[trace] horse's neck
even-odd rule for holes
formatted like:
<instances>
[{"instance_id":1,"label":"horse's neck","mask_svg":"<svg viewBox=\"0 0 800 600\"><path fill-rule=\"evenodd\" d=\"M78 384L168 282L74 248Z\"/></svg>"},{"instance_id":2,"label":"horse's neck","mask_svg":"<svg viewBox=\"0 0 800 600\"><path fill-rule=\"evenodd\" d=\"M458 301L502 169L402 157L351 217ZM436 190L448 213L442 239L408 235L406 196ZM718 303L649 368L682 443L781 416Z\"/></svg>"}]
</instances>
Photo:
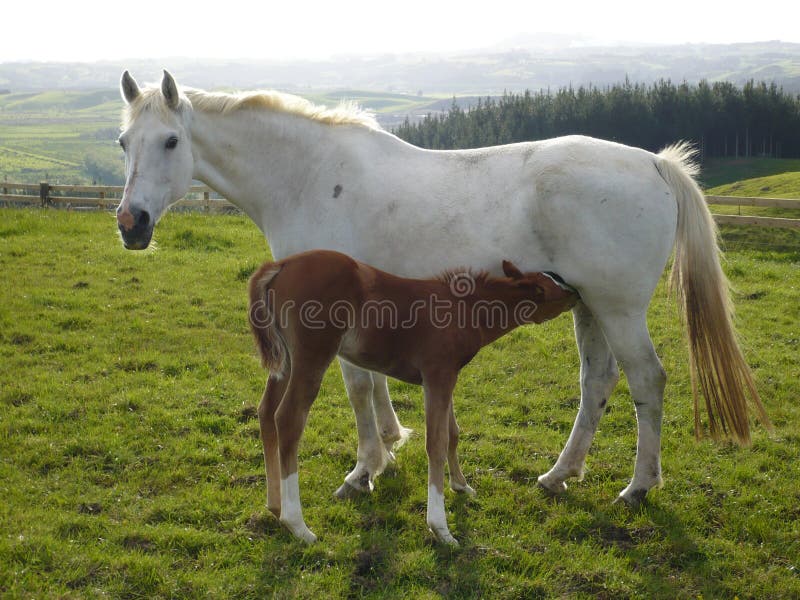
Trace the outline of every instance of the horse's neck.
<instances>
[{"instance_id":1,"label":"horse's neck","mask_svg":"<svg viewBox=\"0 0 800 600\"><path fill-rule=\"evenodd\" d=\"M330 151L331 138L325 126L305 118L273 111L241 110L224 114L196 111L192 117L192 141L195 164L195 178L201 180L241 209L270 237L267 228L276 230L291 211L300 195L310 165L317 163Z\"/></svg>"},{"instance_id":2,"label":"horse's neck","mask_svg":"<svg viewBox=\"0 0 800 600\"><path fill-rule=\"evenodd\" d=\"M520 290L494 286L481 283L476 288L473 298L473 304L471 308L475 327L480 330L482 343L485 346L506 334L520 325L517 318L518 307L527 299L526 294ZM502 308L502 312L498 309Z\"/></svg>"}]
</instances>

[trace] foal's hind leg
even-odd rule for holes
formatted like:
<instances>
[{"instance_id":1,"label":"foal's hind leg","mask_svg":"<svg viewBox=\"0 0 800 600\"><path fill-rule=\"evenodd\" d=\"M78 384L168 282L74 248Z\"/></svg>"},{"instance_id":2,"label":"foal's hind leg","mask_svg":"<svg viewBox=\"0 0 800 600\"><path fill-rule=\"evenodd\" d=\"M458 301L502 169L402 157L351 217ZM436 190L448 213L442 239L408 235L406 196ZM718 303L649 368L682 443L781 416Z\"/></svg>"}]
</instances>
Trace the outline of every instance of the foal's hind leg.
<instances>
[{"instance_id":1,"label":"foal's hind leg","mask_svg":"<svg viewBox=\"0 0 800 600\"><path fill-rule=\"evenodd\" d=\"M279 458L281 473L281 505L280 520L296 537L311 544L317 539L304 522L300 500L298 474L298 447L310 408L318 393L326 369L335 355L335 350L332 350L329 357L323 358L319 356L309 359L292 355L292 366L291 373L285 394L275 414L275 422L278 436Z\"/></svg>"},{"instance_id":2,"label":"foal's hind leg","mask_svg":"<svg viewBox=\"0 0 800 600\"><path fill-rule=\"evenodd\" d=\"M634 507L644 500L649 489L662 484L660 459L660 442L663 407L663 394L666 382L666 376L648 333L645 312L635 317L619 316L603 316L601 321L608 340L627 378L636 411L638 434L636 461L633 478L630 483L620 494L619 499Z\"/></svg>"},{"instance_id":3,"label":"foal's hind leg","mask_svg":"<svg viewBox=\"0 0 800 600\"><path fill-rule=\"evenodd\" d=\"M285 393L288 375L280 378L270 373L262 399L258 407L258 412L260 427L260 434L263 446L267 480L267 506L272 513L280 518L281 505L280 482L281 481L277 432L275 424L275 413Z\"/></svg>"},{"instance_id":4,"label":"foal's hind leg","mask_svg":"<svg viewBox=\"0 0 800 600\"><path fill-rule=\"evenodd\" d=\"M556 463L552 469L538 478L539 484L549 491L555 493L563 492L566 488L565 479L572 477L582 477L586 456L611 393L619 378L619 373L616 362L598 322L590 311L583 303L579 302L573 310L575 333L581 360L580 372L581 392L580 407L569 438Z\"/></svg>"},{"instance_id":5,"label":"foal's hind leg","mask_svg":"<svg viewBox=\"0 0 800 600\"><path fill-rule=\"evenodd\" d=\"M450 486L453 491L465 493L471 496L477 495L475 491L467 482L461 469L457 454L457 449L460 431L455 418L452 400L450 400L449 425L448 431L449 437L447 453L447 457L450 477Z\"/></svg>"},{"instance_id":6,"label":"foal's hind leg","mask_svg":"<svg viewBox=\"0 0 800 600\"><path fill-rule=\"evenodd\" d=\"M370 492L373 488L373 480L385 467L389 460L389 455L382 441L373 404L373 373L355 366L340 357L340 364L349 399L355 413L358 436L357 463L354 469L345 477L345 481L335 493L336 498L344 499L365 492Z\"/></svg>"}]
</instances>

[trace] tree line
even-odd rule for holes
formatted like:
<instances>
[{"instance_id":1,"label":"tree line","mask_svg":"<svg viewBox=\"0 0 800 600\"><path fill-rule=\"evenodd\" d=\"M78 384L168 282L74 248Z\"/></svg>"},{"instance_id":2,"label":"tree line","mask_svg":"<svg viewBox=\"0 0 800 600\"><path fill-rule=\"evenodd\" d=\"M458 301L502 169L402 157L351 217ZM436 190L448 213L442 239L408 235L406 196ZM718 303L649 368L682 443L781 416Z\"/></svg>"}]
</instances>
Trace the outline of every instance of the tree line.
<instances>
[{"instance_id":1,"label":"tree line","mask_svg":"<svg viewBox=\"0 0 800 600\"><path fill-rule=\"evenodd\" d=\"M468 148L543 139L570 134L582 134L620 142L654 151L679 140L693 141L704 157L739 157L762 156L792 158L800 158L800 95L789 94L773 83L750 81L740 87L728 82L701 82L695 85L662 80L652 84L635 84L627 80L623 83L608 87L564 87L555 92L544 90L539 92L507 93L500 97L487 97L468 109L460 108L455 99L446 113L427 115L422 121L413 123L408 119L393 132L414 145L434 149Z\"/></svg>"}]
</instances>

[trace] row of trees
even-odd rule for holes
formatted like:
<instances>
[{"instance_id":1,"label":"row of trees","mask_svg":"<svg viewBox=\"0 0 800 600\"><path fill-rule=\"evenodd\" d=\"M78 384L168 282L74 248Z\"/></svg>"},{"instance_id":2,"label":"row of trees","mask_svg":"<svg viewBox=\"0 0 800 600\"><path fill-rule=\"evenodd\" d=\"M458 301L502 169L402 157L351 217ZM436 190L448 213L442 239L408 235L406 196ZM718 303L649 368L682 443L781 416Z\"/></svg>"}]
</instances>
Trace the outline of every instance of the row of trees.
<instances>
[{"instance_id":1,"label":"row of trees","mask_svg":"<svg viewBox=\"0 0 800 600\"><path fill-rule=\"evenodd\" d=\"M394 131L398 136L418 146L437 149L475 147L542 139L571 134L583 134L654 150L679 140L691 140L699 147L703 156L726 157L755 156L800 157L800 97L786 93L774 84L750 82L741 87L725 82L690 84L660 81L651 85L633 84L627 79L624 83L601 89L595 87L563 88L556 91L527 92L480 100L477 105L465 110L454 101L448 113L428 116L420 122L411 123L408 119Z\"/></svg>"}]
</instances>

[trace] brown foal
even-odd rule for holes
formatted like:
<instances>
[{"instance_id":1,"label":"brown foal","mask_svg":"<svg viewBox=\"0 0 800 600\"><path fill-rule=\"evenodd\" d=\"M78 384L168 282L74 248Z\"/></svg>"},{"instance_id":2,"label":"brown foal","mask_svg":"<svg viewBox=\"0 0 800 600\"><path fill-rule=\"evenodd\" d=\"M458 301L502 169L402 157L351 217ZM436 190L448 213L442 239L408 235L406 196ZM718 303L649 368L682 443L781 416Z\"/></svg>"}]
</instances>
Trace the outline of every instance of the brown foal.
<instances>
[{"instance_id":1,"label":"brown foal","mask_svg":"<svg viewBox=\"0 0 800 600\"><path fill-rule=\"evenodd\" d=\"M310 408L317 395L325 371L337 355L362 368L376 371L424 387L426 426L426 448L429 461L427 523L438 540L457 545L447 526L444 505L444 465L447 460L452 490L474 494L461 471L456 452L459 432L452 408L452 395L460 369L484 346L522 324L544 322L573 307L579 296L556 282L551 276L539 272L523 273L507 260L503 262L504 277L491 277L487 274L451 271L430 280L400 278L333 251L310 251L263 265L250 279L250 323L263 363L270 373L258 411L267 473L268 507L295 536L310 543L317 539L303 521L298 482L298 446ZM374 465L370 480L386 465Z\"/></svg>"}]
</instances>

